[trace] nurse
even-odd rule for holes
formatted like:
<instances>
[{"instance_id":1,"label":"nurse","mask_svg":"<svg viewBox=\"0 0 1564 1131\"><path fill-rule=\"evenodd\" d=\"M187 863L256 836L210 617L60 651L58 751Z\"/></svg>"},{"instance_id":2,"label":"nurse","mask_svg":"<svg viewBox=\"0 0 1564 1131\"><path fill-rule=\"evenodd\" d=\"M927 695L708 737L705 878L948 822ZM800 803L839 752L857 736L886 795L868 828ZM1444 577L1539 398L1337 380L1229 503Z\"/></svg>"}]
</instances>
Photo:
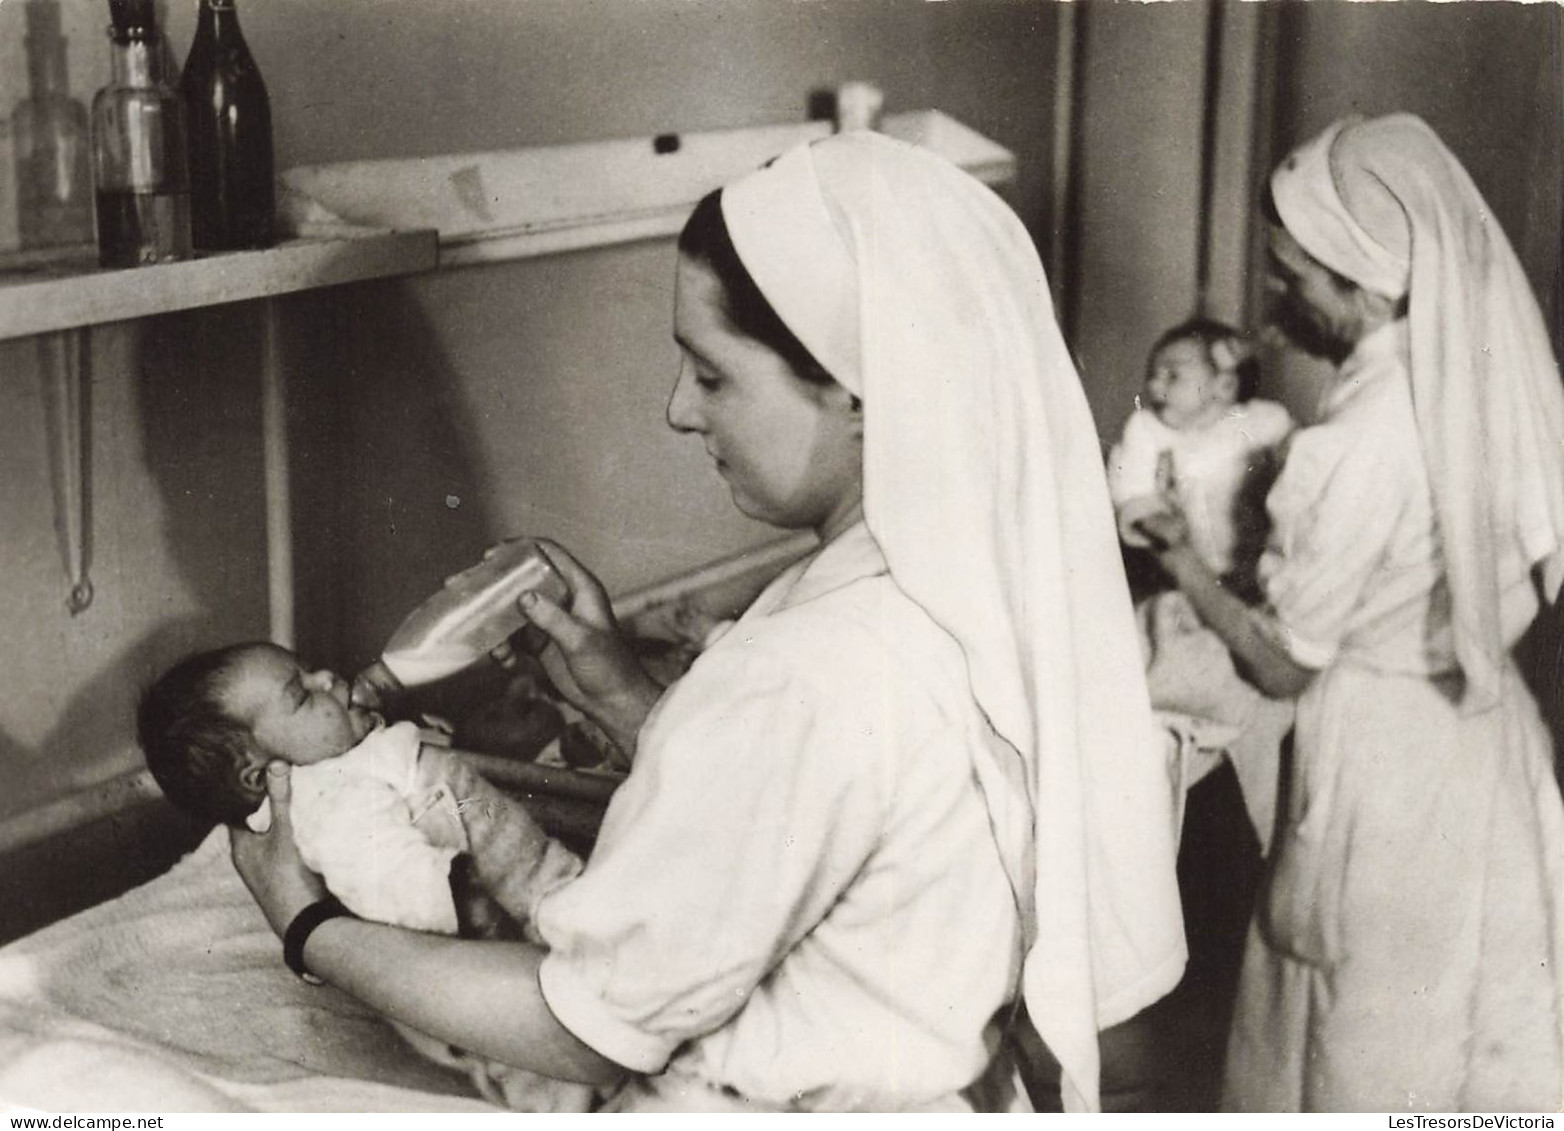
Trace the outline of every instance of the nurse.
<instances>
[{"instance_id":1,"label":"nurse","mask_svg":"<svg viewBox=\"0 0 1564 1131\"><path fill-rule=\"evenodd\" d=\"M1269 249L1278 320L1296 344L1338 366L1320 422L1297 433L1268 503L1275 529L1261 571L1267 606L1252 611L1222 589L1173 523L1162 562L1264 690L1276 696L1299 694L1290 806L1245 959L1229 1052L1225 1105L1252 1111L1559 1111L1564 1100L1564 817L1548 733L1509 653L1545 601L1556 601L1564 574L1564 390L1537 302L1510 245L1466 171L1425 122L1403 114L1337 122L1289 156L1271 177Z\"/></svg>"},{"instance_id":2,"label":"nurse","mask_svg":"<svg viewBox=\"0 0 1564 1131\"><path fill-rule=\"evenodd\" d=\"M853 133L798 147L701 203L680 237L673 332L683 357L667 420L703 444L743 513L784 528L815 530L821 546L773 582L737 624L664 693L619 642L601 584L559 547L550 548L575 590L568 610L537 600L527 612L553 639L550 659L567 694L635 756L582 874L536 904L542 946L445 940L337 916L305 932L322 891L283 835L235 834L234 860L278 935L290 935L309 971L398 1020L490 1058L603 1088L607 1106L628 1110L961 1110L1021 1102L995 1051L1020 997L1062 1067L1066 1107L1098 1106L1097 1030L1128 1018L1176 984L1185 958L1173 864L1173 817L1162 747L1151 718L1094 428L1030 237L993 193L937 156L876 134ZM271 777L274 804L286 822L287 777Z\"/></svg>"}]
</instances>

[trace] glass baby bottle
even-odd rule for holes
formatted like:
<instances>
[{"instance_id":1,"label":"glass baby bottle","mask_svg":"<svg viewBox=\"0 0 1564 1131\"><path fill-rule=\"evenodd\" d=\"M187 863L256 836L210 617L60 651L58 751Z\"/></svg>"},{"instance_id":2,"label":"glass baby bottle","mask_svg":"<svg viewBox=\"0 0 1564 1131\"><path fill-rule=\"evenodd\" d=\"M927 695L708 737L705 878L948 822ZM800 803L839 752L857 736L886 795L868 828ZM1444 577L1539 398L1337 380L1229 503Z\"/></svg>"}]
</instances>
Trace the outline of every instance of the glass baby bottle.
<instances>
[{"instance_id":1,"label":"glass baby bottle","mask_svg":"<svg viewBox=\"0 0 1564 1131\"><path fill-rule=\"evenodd\" d=\"M570 587L533 540L519 539L502 544L478 564L448 579L443 587L418 606L393 633L380 658L353 679L352 701L377 708L389 695L457 673L487 655L528 622L517 604L522 593L534 591L559 604L569 599Z\"/></svg>"},{"instance_id":2,"label":"glass baby bottle","mask_svg":"<svg viewBox=\"0 0 1564 1131\"><path fill-rule=\"evenodd\" d=\"M95 95L92 108L93 177L96 191L96 217L100 263L106 267L128 267L186 258L191 255L190 206L184 111L177 93L165 79L163 47L155 22L153 0L110 0L113 79Z\"/></svg>"}]
</instances>

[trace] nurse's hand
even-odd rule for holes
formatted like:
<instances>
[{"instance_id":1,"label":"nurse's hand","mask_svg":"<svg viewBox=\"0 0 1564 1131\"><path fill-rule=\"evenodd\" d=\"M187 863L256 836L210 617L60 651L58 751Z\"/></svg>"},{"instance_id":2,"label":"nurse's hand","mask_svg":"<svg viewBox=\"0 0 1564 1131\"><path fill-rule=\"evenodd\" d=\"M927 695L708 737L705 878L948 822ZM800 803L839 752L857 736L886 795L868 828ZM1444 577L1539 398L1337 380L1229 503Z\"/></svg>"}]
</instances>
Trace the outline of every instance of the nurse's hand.
<instances>
[{"instance_id":1,"label":"nurse's hand","mask_svg":"<svg viewBox=\"0 0 1564 1131\"><path fill-rule=\"evenodd\" d=\"M1191 540L1191 530L1186 517L1176 506L1170 510L1145 516L1137 521L1137 527L1144 532L1151 544L1151 549L1160 565L1178 588L1187 594L1205 584L1219 584L1214 575L1196 550Z\"/></svg>"},{"instance_id":2,"label":"nurse's hand","mask_svg":"<svg viewBox=\"0 0 1564 1131\"><path fill-rule=\"evenodd\" d=\"M290 765L281 761L272 761L267 768L267 790L272 812L272 823L268 832L259 834L240 826L230 830L232 860L237 871L279 939L300 911L327 894L323 881L304 864L295 844L291 822L291 792Z\"/></svg>"},{"instance_id":3,"label":"nurse's hand","mask_svg":"<svg viewBox=\"0 0 1564 1131\"><path fill-rule=\"evenodd\" d=\"M539 656L548 674L562 695L596 722L628 757L633 757L637 733L663 689L644 669L617 625L606 590L591 573L555 542L539 541L544 553L569 584L572 594L568 610L535 592L522 595L520 609L550 641Z\"/></svg>"},{"instance_id":4,"label":"nurse's hand","mask_svg":"<svg viewBox=\"0 0 1564 1131\"><path fill-rule=\"evenodd\" d=\"M1134 521L1133 527L1149 544L1152 551L1160 554L1187 544L1190 540L1190 531L1188 523L1184 516L1176 510L1160 510L1141 516Z\"/></svg>"}]
</instances>

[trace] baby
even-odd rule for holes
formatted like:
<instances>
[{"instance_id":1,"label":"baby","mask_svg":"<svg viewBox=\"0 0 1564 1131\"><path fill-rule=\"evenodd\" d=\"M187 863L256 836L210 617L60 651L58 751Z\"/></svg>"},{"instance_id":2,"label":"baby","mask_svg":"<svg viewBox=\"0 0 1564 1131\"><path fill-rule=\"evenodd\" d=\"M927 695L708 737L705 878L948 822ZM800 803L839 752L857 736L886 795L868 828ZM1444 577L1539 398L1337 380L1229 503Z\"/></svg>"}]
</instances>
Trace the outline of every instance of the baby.
<instances>
[{"instance_id":1,"label":"baby","mask_svg":"<svg viewBox=\"0 0 1564 1131\"><path fill-rule=\"evenodd\" d=\"M1121 538L1129 547L1148 548L1154 539L1140 524L1175 500L1188 522L1192 547L1225 583L1250 601L1258 597L1256 569L1267 531L1265 497L1279 467L1282 446L1295 425L1279 403L1251 398L1258 369L1240 332L1217 321L1196 318L1173 327L1156 339L1148 363L1142 403L1129 418L1109 458L1109 484ZM1239 675L1224 643L1202 624L1185 595L1174 589L1140 602L1137 613L1152 705L1179 743L1172 774L1177 812L1182 812L1185 790L1224 755L1238 775L1248 813L1262 849L1268 849L1274 822L1281 745L1292 725L1292 703L1268 699Z\"/></svg>"},{"instance_id":2,"label":"baby","mask_svg":"<svg viewBox=\"0 0 1564 1131\"><path fill-rule=\"evenodd\" d=\"M145 692L138 711L138 737L152 775L171 802L203 818L264 831L271 816L265 788L266 765L277 758L293 765L291 814L295 841L305 863L322 876L329 890L356 916L409 928L448 934L489 935L516 921L529 938L533 910L543 895L580 872L580 860L543 834L519 806L494 788L450 750L426 745L413 723L384 726L376 714L350 704L348 684L329 671L306 671L290 651L267 643L246 643L190 656L168 671ZM485 1098L518 1111L586 1111L591 1103L591 1090L493 1063L397 1025L408 1042L428 1057L468 1072ZM476 858L505 863L484 876L494 895L466 880Z\"/></svg>"},{"instance_id":3,"label":"baby","mask_svg":"<svg viewBox=\"0 0 1564 1131\"><path fill-rule=\"evenodd\" d=\"M1255 564L1263 547L1266 525L1263 500L1278 467L1280 447L1294 427L1287 409L1275 402L1251 398L1258 369L1240 332L1217 321L1196 318L1177 325L1160 336L1151 350L1143 392L1144 401L1127 419L1119 442L1110 453L1108 475L1121 539L1131 547L1146 548L1152 543L1139 521L1165 508L1164 498L1170 493L1176 498L1190 526L1192 545L1213 571L1247 596L1253 596Z\"/></svg>"}]
</instances>

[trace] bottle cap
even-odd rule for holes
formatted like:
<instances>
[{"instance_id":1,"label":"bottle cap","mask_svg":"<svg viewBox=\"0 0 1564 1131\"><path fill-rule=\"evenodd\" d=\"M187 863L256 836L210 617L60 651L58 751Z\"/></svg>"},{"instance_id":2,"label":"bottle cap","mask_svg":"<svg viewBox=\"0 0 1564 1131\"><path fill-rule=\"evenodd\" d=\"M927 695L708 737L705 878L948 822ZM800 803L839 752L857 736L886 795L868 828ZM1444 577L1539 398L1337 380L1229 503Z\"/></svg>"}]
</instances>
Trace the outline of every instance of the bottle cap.
<instances>
[{"instance_id":1,"label":"bottle cap","mask_svg":"<svg viewBox=\"0 0 1564 1131\"><path fill-rule=\"evenodd\" d=\"M876 85L862 81L850 81L839 86L836 93L837 107L836 129L840 132L859 130L877 130L880 126L884 95Z\"/></svg>"},{"instance_id":2,"label":"bottle cap","mask_svg":"<svg viewBox=\"0 0 1564 1131\"><path fill-rule=\"evenodd\" d=\"M156 21L154 0L108 0L112 22L111 35L116 42L127 42L152 39L156 34Z\"/></svg>"}]
</instances>

